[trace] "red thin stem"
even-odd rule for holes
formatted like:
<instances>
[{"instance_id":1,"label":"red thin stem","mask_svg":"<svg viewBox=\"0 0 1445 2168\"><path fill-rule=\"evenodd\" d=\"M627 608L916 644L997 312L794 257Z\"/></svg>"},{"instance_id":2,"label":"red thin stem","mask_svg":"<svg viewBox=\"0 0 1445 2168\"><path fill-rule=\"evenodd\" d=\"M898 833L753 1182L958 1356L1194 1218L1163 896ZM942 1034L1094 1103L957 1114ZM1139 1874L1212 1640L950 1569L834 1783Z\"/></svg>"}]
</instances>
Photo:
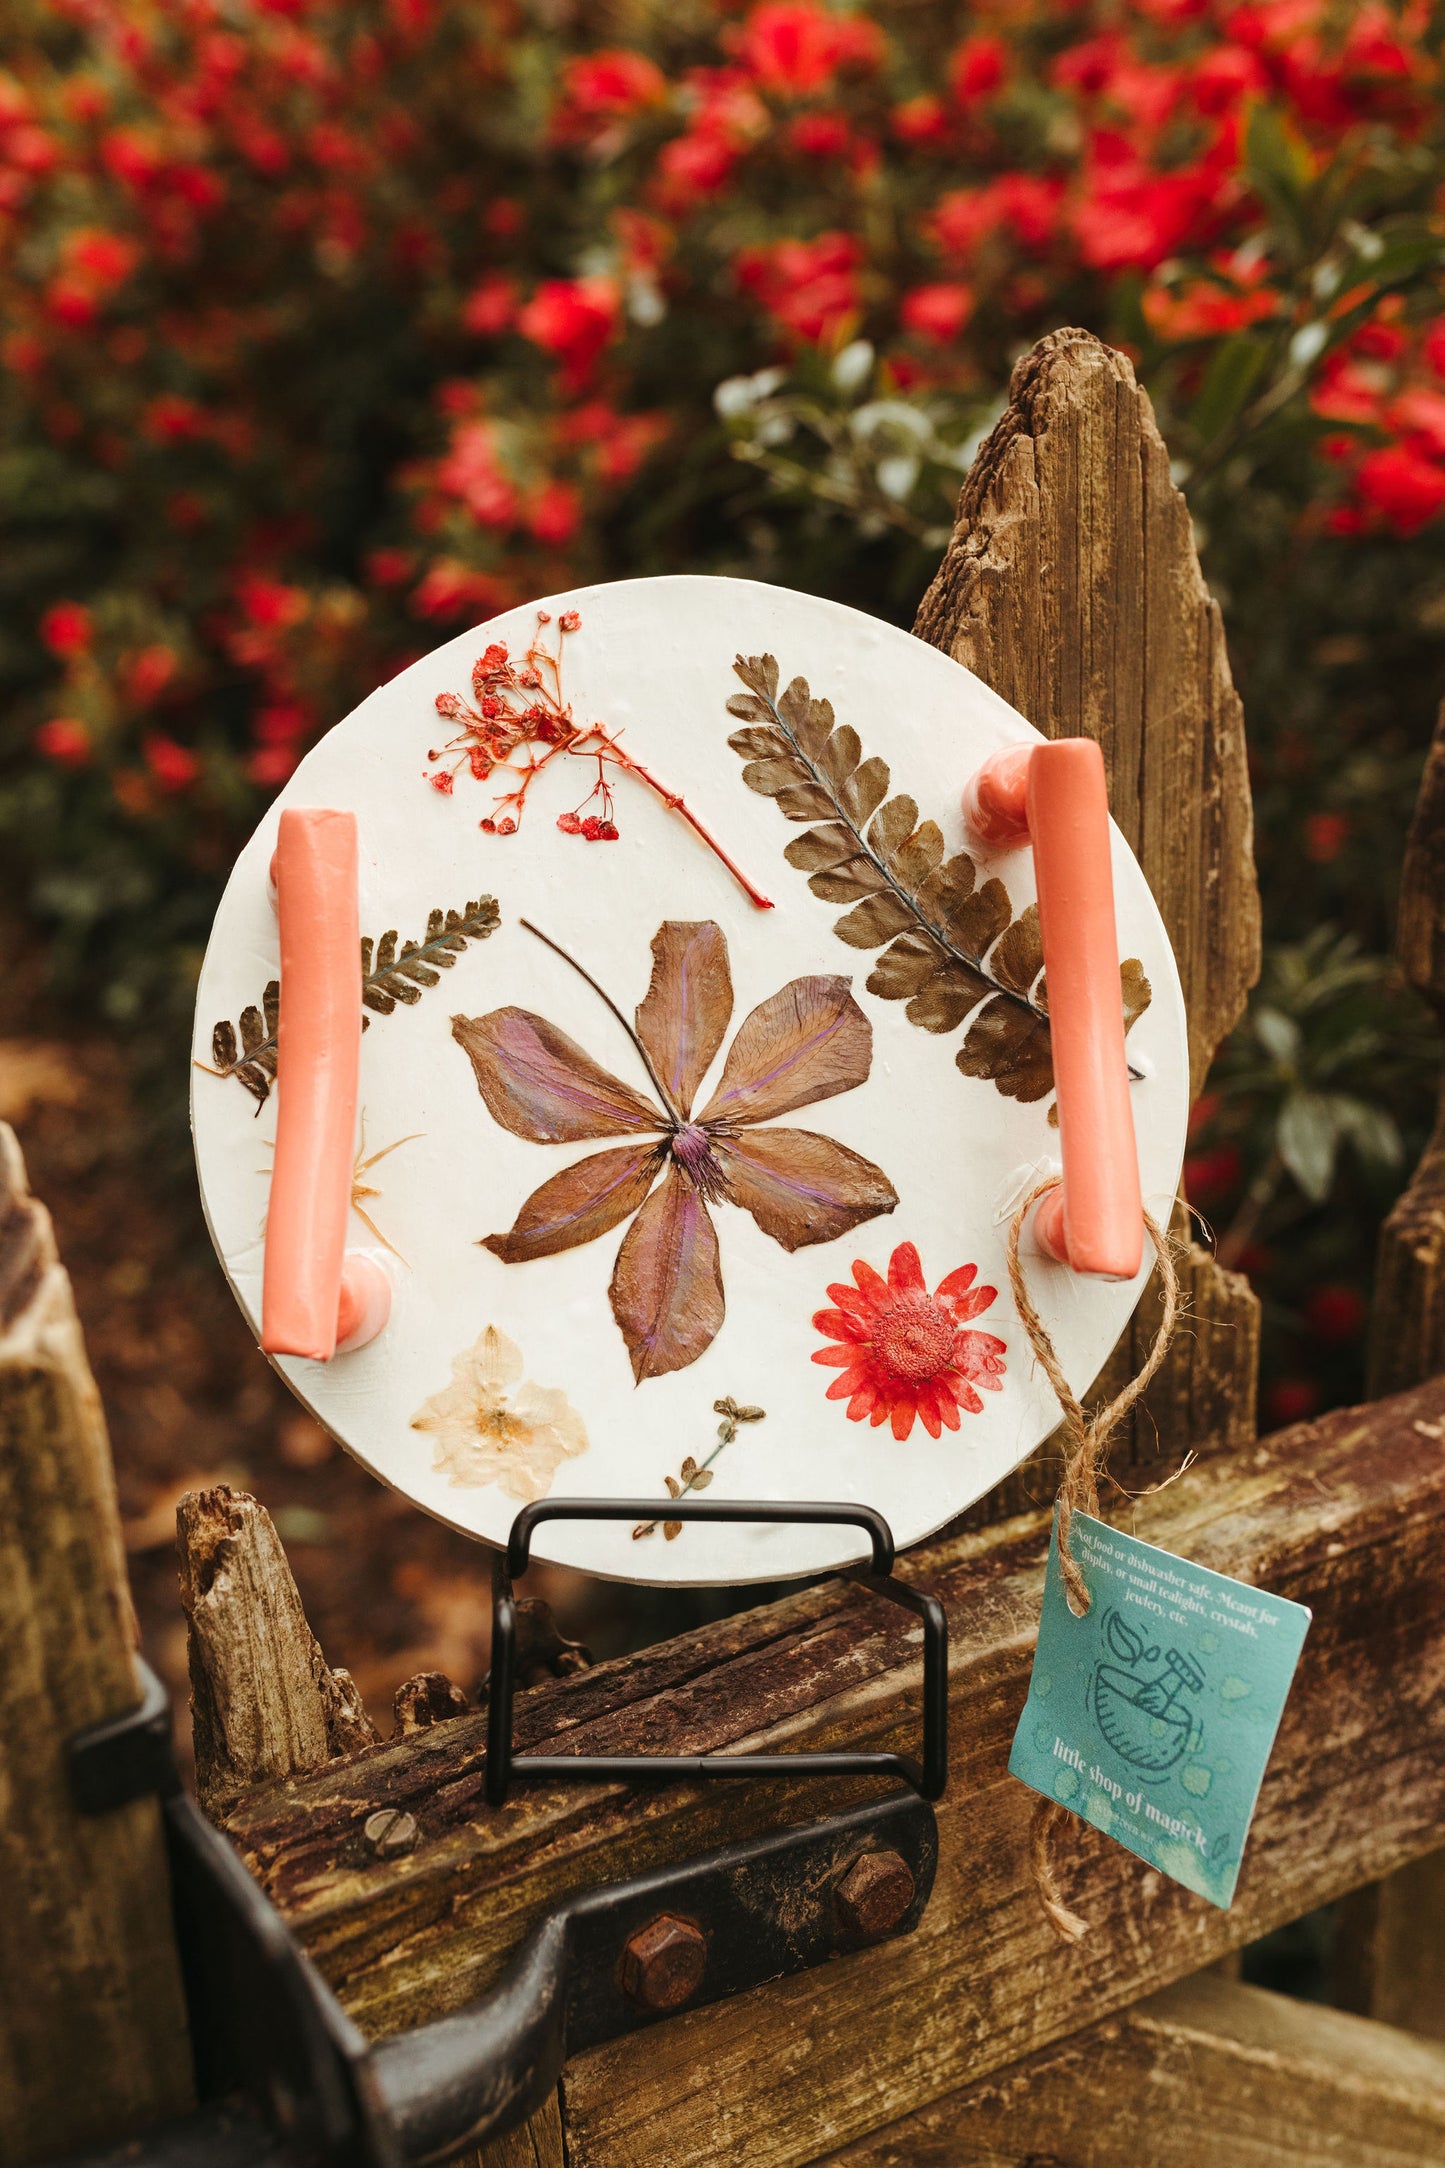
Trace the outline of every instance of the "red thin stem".
<instances>
[{"instance_id":1,"label":"red thin stem","mask_svg":"<svg viewBox=\"0 0 1445 2168\"><path fill-rule=\"evenodd\" d=\"M729 872L756 908L767 911L774 907L772 901L759 890L686 803L681 794L671 790L629 754L600 726L595 726L590 734L601 740L614 762L639 779L669 808L683 817Z\"/></svg>"}]
</instances>

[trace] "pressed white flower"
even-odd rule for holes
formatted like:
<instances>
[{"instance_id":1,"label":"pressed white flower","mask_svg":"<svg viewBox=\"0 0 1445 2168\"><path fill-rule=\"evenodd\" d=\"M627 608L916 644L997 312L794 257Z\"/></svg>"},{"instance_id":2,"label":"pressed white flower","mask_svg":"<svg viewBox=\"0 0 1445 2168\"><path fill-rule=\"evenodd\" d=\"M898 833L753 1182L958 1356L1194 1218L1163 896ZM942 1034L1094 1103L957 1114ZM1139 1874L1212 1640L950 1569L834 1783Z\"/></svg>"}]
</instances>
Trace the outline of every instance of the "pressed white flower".
<instances>
[{"instance_id":1,"label":"pressed white flower","mask_svg":"<svg viewBox=\"0 0 1445 2168\"><path fill-rule=\"evenodd\" d=\"M547 1496L561 1461L581 1454L589 1444L584 1422L561 1389L543 1387L522 1378L524 1359L518 1345L493 1325L487 1325L473 1346L454 1357L449 1385L429 1398L413 1418L411 1427L434 1436L434 1467L458 1487L497 1484L506 1495L524 1503Z\"/></svg>"}]
</instances>

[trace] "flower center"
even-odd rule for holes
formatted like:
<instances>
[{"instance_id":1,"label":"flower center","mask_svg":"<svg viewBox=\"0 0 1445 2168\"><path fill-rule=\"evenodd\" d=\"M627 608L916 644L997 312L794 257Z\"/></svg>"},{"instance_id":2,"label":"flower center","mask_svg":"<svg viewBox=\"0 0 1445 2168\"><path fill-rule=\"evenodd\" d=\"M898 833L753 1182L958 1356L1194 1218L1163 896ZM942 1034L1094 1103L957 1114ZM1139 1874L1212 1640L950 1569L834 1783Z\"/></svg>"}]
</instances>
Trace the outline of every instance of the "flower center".
<instances>
[{"instance_id":1,"label":"flower center","mask_svg":"<svg viewBox=\"0 0 1445 2168\"><path fill-rule=\"evenodd\" d=\"M897 1377L921 1381L928 1379L951 1367L956 1330L954 1321L929 1295L921 1293L903 1297L875 1316L872 1347L887 1369Z\"/></svg>"},{"instance_id":2,"label":"flower center","mask_svg":"<svg viewBox=\"0 0 1445 2168\"><path fill-rule=\"evenodd\" d=\"M722 1170L713 1152L711 1138L702 1126L687 1123L673 1134L670 1147L672 1155L704 1197L718 1200L725 1194L725 1185Z\"/></svg>"}]
</instances>

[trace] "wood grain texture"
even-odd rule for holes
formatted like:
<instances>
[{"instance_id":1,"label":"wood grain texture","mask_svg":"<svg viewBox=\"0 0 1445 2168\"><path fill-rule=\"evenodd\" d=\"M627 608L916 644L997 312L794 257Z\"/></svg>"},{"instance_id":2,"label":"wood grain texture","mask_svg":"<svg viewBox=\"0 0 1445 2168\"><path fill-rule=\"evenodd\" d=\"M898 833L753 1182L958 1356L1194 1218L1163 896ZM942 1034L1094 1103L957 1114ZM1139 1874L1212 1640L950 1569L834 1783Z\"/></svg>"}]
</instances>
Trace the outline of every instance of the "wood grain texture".
<instances>
[{"instance_id":1,"label":"wood grain texture","mask_svg":"<svg viewBox=\"0 0 1445 2168\"><path fill-rule=\"evenodd\" d=\"M1445 1852L1437 1851L1410 1863L1388 1879L1352 1893L1339 1907L1331 1966L1331 1998L1346 2008L1445 2043Z\"/></svg>"},{"instance_id":2,"label":"wood grain texture","mask_svg":"<svg viewBox=\"0 0 1445 2168\"><path fill-rule=\"evenodd\" d=\"M1336 1967L1340 1991L1359 2011L1445 2039L1445 1852L1411 1864L1387 1883L1354 1894L1340 1921ZM1381 1229L1368 1344L1368 1388L1377 1395L1399 1390L1445 1369L1445 1089L1444 1084L1435 1128L1415 1172ZM1407 980L1445 1021L1445 713L1442 708L1425 766L1402 869L1396 948Z\"/></svg>"},{"instance_id":3,"label":"wood grain texture","mask_svg":"<svg viewBox=\"0 0 1445 2168\"><path fill-rule=\"evenodd\" d=\"M216 1818L249 1786L309 1770L374 1742L377 1736L348 1672L329 1669L306 1619L298 1589L270 1516L254 1498L225 1484L184 1495L176 1509L181 1597L186 1616L198 1798Z\"/></svg>"},{"instance_id":4,"label":"wood grain texture","mask_svg":"<svg viewBox=\"0 0 1445 2168\"><path fill-rule=\"evenodd\" d=\"M1128 359L1081 330L1061 329L1042 340L1014 369L1009 407L980 451L961 494L953 536L913 629L978 675L1048 737L1087 735L1101 742L1108 772L1111 810L1149 880L1174 947L1189 1015L1192 1082L1197 1094L1215 1050L1237 1020L1259 967L1259 916L1242 711L1230 677L1220 613L1202 578L1184 499L1170 478L1168 452Z\"/></svg>"},{"instance_id":5,"label":"wood grain texture","mask_svg":"<svg viewBox=\"0 0 1445 2168\"><path fill-rule=\"evenodd\" d=\"M1369 1344L1369 1390L1376 1395L1398 1390L1445 1368L1445 1099L1443 1095L1436 1127L1412 1179L1386 1219L1380 1238ZM1403 865L1396 947L1408 981L1445 1020L1445 712L1443 708L1427 759Z\"/></svg>"},{"instance_id":6,"label":"wood grain texture","mask_svg":"<svg viewBox=\"0 0 1445 2168\"><path fill-rule=\"evenodd\" d=\"M1243 1445L1256 1435L1260 1305L1246 1278L1223 1267L1189 1236L1189 1212L1180 1205L1171 1228L1181 1298L1179 1322L1167 1357L1136 1409L1120 1425L1110 1443L1107 1464L1122 1493L1137 1494L1173 1476L1187 1454ZM1054 1500L1062 1470L1061 1432L1055 1432L1035 1453L961 1519L962 1528L982 1527ZM1150 1280L1127 1328L1086 1395L1095 1404L1114 1396L1143 1367L1158 1325L1160 1297L1156 1274Z\"/></svg>"},{"instance_id":7,"label":"wood grain texture","mask_svg":"<svg viewBox=\"0 0 1445 2168\"><path fill-rule=\"evenodd\" d=\"M64 1743L73 1730L134 1708L141 1697L132 1659L134 1638L107 1435L64 1271L57 1259L48 1216L27 1191L23 1161L11 1131L0 1123L0 1738L0 2158L10 2164L46 2159L181 2110L189 2100L190 2068L158 1810L148 1799L98 1817L79 1816L71 1801Z\"/></svg>"},{"instance_id":8,"label":"wood grain texture","mask_svg":"<svg viewBox=\"0 0 1445 2168\"><path fill-rule=\"evenodd\" d=\"M527 2123L497 2139L457 2164L457 2168L568 2168L565 2148L559 2095L555 2092Z\"/></svg>"},{"instance_id":9,"label":"wood grain texture","mask_svg":"<svg viewBox=\"0 0 1445 2168\"><path fill-rule=\"evenodd\" d=\"M961 493L953 536L913 629L978 675L1047 736L1090 735L1104 748L1112 813L1151 883L1178 962L1188 1017L1192 1093L1199 1094L1214 1052L1238 1018L1259 969L1260 924L1242 710L1230 677L1220 613L1202 578L1185 501L1170 479L1168 453L1128 359L1081 330L1062 329L1045 338L1015 366L1009 407L980 451ZM1254 1432L1260 1309L1248 1284L1190 1241L1183 1213L1175 1223L1192 1311L1144 1402L1114 1437L1110 1466L1138 1470L1129 1487L1159 1479L1190 1449L1240 1441ZM1024 1468L969 1517L976 1526L1052 1494L1053 1457ZM1112 1393L1141 1366L1158 1306L1153 1285L1094 1390Z\"/></svg>"},{"instance_id":10,"label":"wood grain texture","mask_svg":"<svg viewBox=\"0 0 1445 2168\"><path fill-rule=\"evenodd\" d=\"M945 2100L818 2163L816 2168L1041 2168L1198 2168L1213 2162L1233 2168L1426 2168L1445 2162L1445 2050L1385 2026L1206 1975L1178 1984L998 2075L996 2079Z\"/></svg>"},{"instance_id":11,"label":"wood grain texture","mask_svg":"<svg viewBox=\"0 0 1445 2168\"><path fill-rule=\"evenodd\" d=\"M1315 1619L1270 1768L1233 1910L1220 1913L1081 1825L1062 1864L1066 1900L1094 1924L1077 1950L1061 1951L1042 1918L1024 1864L1032 1796L1005 1772L1038 1621L1046 1521L1038 1515L919 1551L907 1571L949 1606L952 1782L939 1814L943 1858L925 1923L906 1941L694 2014L577 2059L563 2081L570 2166L795 2168L1075 2031L1081 2009L1105 2015L1431 1847L1445 1806L1445 1580L1437 1566L1445 1519L1445 1381L1394 1401L1329 1417L1218 1457L1135 1509L1133 1524L1144 1538L1313 1606ZM469 1716L241 1800L225 1825L355 2016L378 2035L457 2007L486 1989L533 1919L557 1895L841 1804L861 1787L527 1788L497 1814L482 1805L484 1723ZM914 1629L861 1590L833 1583L519 1697L519 1744L593 1751L904 1744L915 1737L919 1666ZM358 1834L367 1815L385 1804L406 1808L421 1825L417 1849L395 1864L368 1861Z\"/></svg>"}]
</instances>

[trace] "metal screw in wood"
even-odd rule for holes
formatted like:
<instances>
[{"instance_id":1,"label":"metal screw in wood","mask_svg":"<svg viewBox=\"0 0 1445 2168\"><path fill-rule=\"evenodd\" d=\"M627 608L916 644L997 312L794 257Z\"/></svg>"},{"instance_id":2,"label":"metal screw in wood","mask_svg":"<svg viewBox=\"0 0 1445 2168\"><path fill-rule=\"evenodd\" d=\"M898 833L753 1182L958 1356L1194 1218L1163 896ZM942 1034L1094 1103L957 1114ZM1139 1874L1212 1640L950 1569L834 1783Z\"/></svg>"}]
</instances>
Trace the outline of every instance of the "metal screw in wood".
<instances>
[{"instance_id":1,"label":"metal screw in wood","mask_svg":"<svg viewBox=\"0 0 1445 2168\"><path fill-rule=\"evenodd\" d=\"M853 1862L835 1889L835 1905L840 1922L849 1933L872 1941L892 1931L902 1919L914 1897L915 1880L905 1861L894 1851L865 1852Z\"/></svg>"},{"instance_id":2,"label":"metal screw in wood","mask_svg":"<svg viewBox=\"0 0 1445 2168\"><path fill-rule=\"evenodd\" d=\"M707 1954L707 1939L692 1922L664 1913L628 1938L619 1963L619 1984L629 1999L646 2009L664 2011L679 2008L692 1997L702 1980Z\"/></svg>"},{"instance_id":3,"label":"metal screw in wood","mask_svg":"<svg viewBox=\"0 0 1445 2168\"><path fill-rule=\"evenodd\" d=\"M363 1827L364 1838L371 1852L379 1858L397 1857L412 1851L417 1839L418 1826L414 1815L401 1810L390 1808L380 1810L369 1816Z\"/></svg>"}]
</instances>

